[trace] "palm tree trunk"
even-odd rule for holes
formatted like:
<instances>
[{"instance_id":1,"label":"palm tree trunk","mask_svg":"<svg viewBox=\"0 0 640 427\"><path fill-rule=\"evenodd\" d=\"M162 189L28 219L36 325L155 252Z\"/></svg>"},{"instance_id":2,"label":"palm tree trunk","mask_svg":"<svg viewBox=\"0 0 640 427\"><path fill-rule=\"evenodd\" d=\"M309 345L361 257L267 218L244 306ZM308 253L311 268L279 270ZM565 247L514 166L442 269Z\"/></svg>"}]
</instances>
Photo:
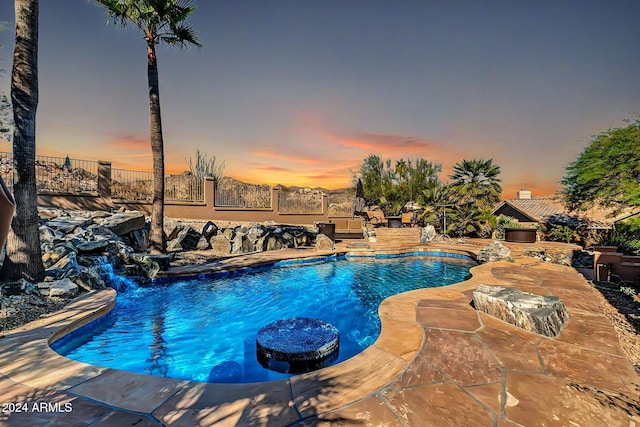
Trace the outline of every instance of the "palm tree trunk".
<instances>
[{"instance_id":1,"label":"palm tree trunk","mask_svg":"<svg viewBox=\"0 0 640 427\"><path fill-rule=\"evenodd\" d=\"M39 221L37 207L37 196L35 166L36 138L36 112L38 101L38 71L37 67L38 51L38 28L39 6L38 0L15 0L16 32L11 86L14 120L13 149L14 165L14 197L16 204L16 213L12 221L12 228L7 239L6 254L0 276L5 280L24 278L31 281L41 281L44 276L44 267L42 261L39 234Z\"/></svg>"},{"instance_id":2,"label":"palm tree trunk","mask_svg":"<svg viewBox=\"0 0 640 427\"><path fill-rule=\"evenodd\" d=\"M151 226L149 240L149 251L152 253L161 253L165 251L165 240L163 231L164 209L164 158L159 89L157 62L154 40L147 40L148 46L147 50L148 60L149 108L150 106L150 138L153 160L153 198L151 222Z\"/></svg>"}]
</instances>

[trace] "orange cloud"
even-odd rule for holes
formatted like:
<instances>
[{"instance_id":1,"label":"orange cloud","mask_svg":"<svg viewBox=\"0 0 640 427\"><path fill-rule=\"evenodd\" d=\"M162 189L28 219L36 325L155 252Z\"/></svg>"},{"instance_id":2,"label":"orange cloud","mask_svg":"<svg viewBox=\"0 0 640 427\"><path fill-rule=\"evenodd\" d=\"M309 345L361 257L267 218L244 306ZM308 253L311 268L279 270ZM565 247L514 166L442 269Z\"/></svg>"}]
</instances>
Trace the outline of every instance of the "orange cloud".
<instances>
[{"instance_id":1,"label":"orange cloud","mask_svg":"<svg viewBox=\"0 0 640 427\"><path fill-rule=\"evenodd\" d=\"M133 134L114 134L105 144L107 148L112 149L140 150L149 151L150 153L151 149L150 144L148 136L143 137L139 135Z\"/></svg>"},{"instance_id":2,"label":"orange cloud","mask_svg":"<svg viewBox=\"0 0 640 427\"><path fill-rule=\"evenodd\" d=\"M279 160L282 160L293 163L306 164L317 164L319 159L308 157L303 157L278 153L270 152L262 150L255 150L251 153L258 156Z\"/></svg>"}]
</instances>

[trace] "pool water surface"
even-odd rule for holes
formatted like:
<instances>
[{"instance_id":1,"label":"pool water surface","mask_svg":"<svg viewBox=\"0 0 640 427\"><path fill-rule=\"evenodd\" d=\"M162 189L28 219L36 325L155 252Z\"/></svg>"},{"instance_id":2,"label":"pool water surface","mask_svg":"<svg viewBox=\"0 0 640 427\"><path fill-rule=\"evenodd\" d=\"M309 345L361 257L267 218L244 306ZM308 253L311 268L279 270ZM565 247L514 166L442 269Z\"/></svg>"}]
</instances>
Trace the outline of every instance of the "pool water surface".
<instances>
[{"instance_id":1,"label":"pool water surface","mask_svg":"<svg viewBox=\"0 0 640 427\"><path fill-rule=\"evenodd\" d=\"M278 263L276 267L260 268L239 273L175 280L130 290L117 295L115 308L108 314L53 343L52 347L59 353L72 359L100 366L146 374L194 381L243 383L274 380L291 376L263 368L256 360L256 333L267 324L290 317L308 317L321 319L336 326L340 335L340 349L336 363L346 360L373 344L380 332L380 321L377 311L381 301L392 295L419 288L443 286L465 280L475 262L465 257L447 258L412 256L392 259L338 259L318 261L312 264Z\"/></svg>"}]
</instances>

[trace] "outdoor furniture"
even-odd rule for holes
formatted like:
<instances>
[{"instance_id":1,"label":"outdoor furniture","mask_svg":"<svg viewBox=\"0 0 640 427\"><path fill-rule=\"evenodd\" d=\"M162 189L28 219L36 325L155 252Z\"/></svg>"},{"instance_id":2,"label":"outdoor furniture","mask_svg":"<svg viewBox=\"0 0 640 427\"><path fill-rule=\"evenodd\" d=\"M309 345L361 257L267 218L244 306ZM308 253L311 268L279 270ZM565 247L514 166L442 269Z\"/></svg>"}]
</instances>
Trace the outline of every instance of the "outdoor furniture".
<instances>
[{"instance_id":1,"label":"outdoor furniture","mask_svg":"<svg viewBox=\"0 0 640 427\"><path fill-rule=\"evenodd\" d=\"M363 238L363 222L362 218L356 218L352 219L348 218L330 218L329 221L335 224L335 237L339 239L359 239Z\"/></svg>"},{"instance_id":2,"label":"outdoor furniture","mask_svg":"<svg viewBox=\"0 0 640 427\"><path fill-rule=\"evenodd\" d=\"M367 219L373 227L385 226L388 222L383 211L366 211Z\"/></svg>"},{"instance_id":3,"label":"outdoor furniture","mask_svg":"<svg viewBox=\"0 0 640 427\"><path fill-rule=\"evenodd\" d=\"M403 227L412 227L416 225L416 221L415 218L416 216L414 212L405 212L407 213L402 213L401 218L401 222Z\"/></svg>"}]
</instances>

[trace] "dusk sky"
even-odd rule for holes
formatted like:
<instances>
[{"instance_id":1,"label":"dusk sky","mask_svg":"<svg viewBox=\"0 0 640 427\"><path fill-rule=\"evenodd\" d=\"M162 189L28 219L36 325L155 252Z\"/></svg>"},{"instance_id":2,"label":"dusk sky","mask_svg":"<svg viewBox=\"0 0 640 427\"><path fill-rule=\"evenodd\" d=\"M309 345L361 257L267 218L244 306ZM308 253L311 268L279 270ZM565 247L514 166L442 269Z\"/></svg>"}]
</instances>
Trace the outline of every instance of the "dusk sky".
<instances>
[{"instance_id":1,"label":"dusk sky","mask_svg":"<svg viewBox=\"0 0 640 427\"><path fill-rule=\"evenodd\" d=\"M191 20L203 47L184 50L160 47L158 51L160 89L167 173L179 173L188 168L186 160L197 148L226 162L225 174L248 182L336 188L348 187L363 158L372 153L386 158L424 158L444 165L440 178L445 182L453 164L466 158L492 158L501 168L505 198L514 197L518 188L528 188L538 195L555 192L566 169L596 133L634 118L640 110L640 3L636 0L377 1L373 0L224 1L200 0ZM105 10L86 0L40 0L39 106L37 116L37 154L110 161L118 168L151 170L145 42L138 30L107 25ZM8 70L0 80L0 89L8 95L14 32L13 0L0 2L0 20L8 23L0 34L0 67ZM0 151L11 151L10 143L2 142Z\"/></svg>"}]
</instances>

